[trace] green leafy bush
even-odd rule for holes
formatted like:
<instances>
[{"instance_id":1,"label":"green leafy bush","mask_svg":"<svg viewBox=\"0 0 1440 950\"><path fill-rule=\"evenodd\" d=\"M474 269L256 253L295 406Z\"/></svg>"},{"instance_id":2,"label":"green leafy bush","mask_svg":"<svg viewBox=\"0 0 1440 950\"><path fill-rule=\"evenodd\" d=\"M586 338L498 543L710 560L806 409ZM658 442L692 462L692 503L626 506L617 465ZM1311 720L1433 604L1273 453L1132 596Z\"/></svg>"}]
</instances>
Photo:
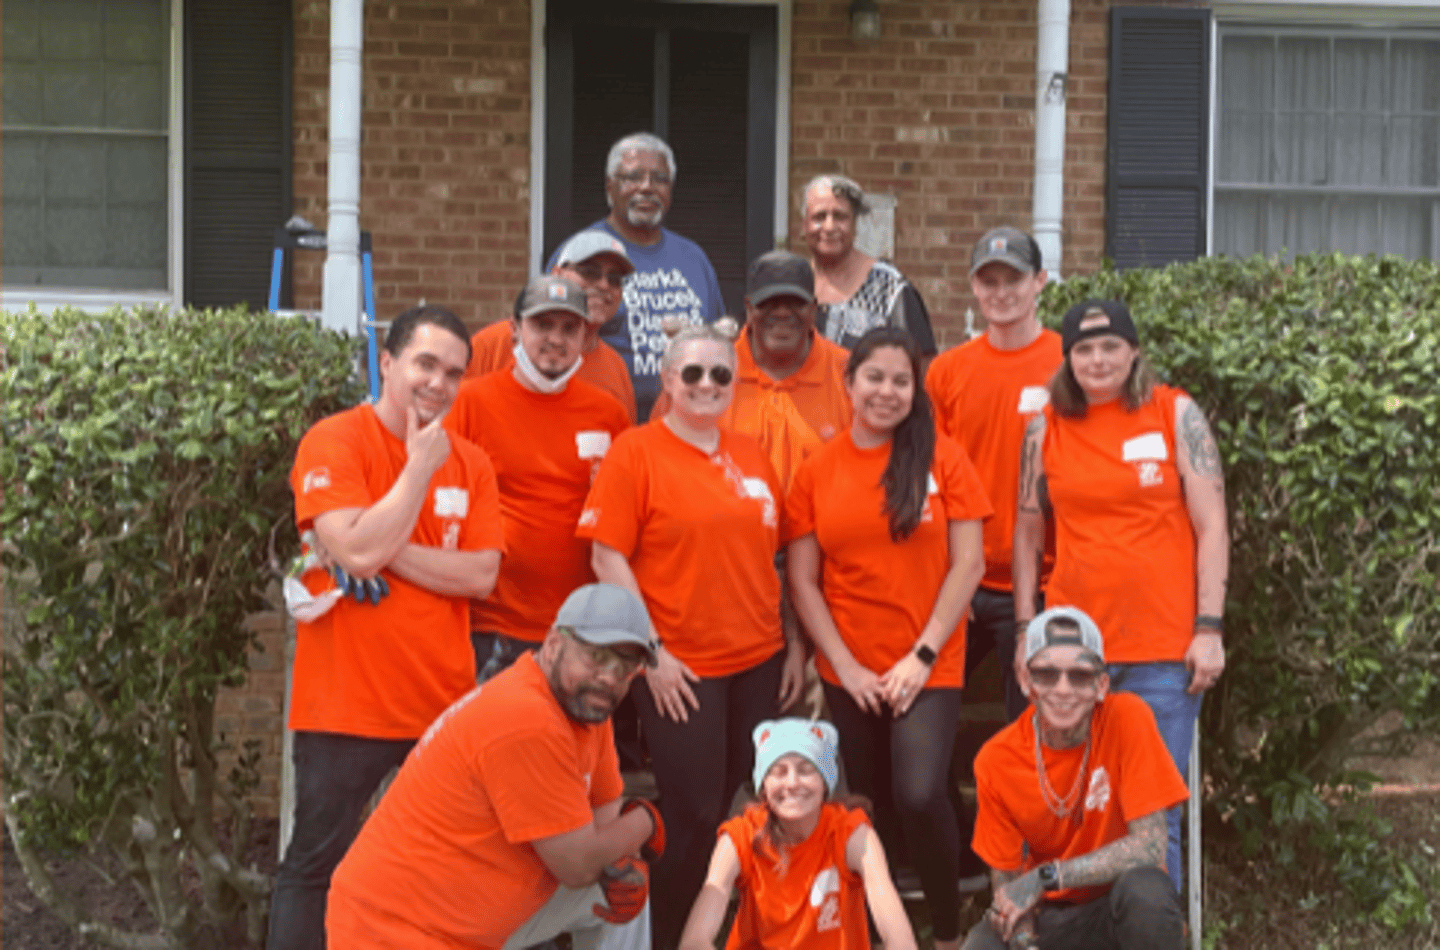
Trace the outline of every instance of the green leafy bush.
<instances>
[{"instance_id":1,"label":"green leafy bush","mask_svg":"<svg viewBox=\"0 0 1440 950\"><path fill-rule=\"evenodd\" d=\"M353 341L299 320L243 311L172 312L145 309L93 315L71 310L0 315L0 368L3 372L3 553L8 603L4 645L5 819L33 889L66 922L109 946L206 947L233 942L241 919L252 942L259 940L270 882L242 865L250 834L245 769L219 775L213 706L218 689L243 682L251 636L240 626L273 576L270 557L277 525L293 545L287 477L297 439L315 420L358 400ZM146 897L160 932L130 935L96 920L49 880L37 853L81 847L107 847Z\"/></svg>"},{"instance_id":2,"label":"green leafy bush","mask_svg":"<svg viewBox=\"0 0 1440 950\"><path fill-rule=\"evenodd\" d=\"M1296 841L1327 838L1353 895L1372 913L1406 916L1368 885L1379 876L1406 878L1371 852L1375 836L1342 819L1334 804L1373 779L1353 767L1359 756L1403 753L1416 736L1440 729L1440 391L1440 268L1435 263L1329 255L1282 261L1207 259L1157 270L1105 271L1048 288L1041 304L1052 323L1073 303L1090 296L1124 299L1137 319L1145 352L1162 376L1191 393L1210 417L1225 464L1233 544L1226 615L1227 671L1205 706L1203 728L1207 772L1219 807L1241 833L1248 848L1284 858Z\"/></svg>"}]
</instances>

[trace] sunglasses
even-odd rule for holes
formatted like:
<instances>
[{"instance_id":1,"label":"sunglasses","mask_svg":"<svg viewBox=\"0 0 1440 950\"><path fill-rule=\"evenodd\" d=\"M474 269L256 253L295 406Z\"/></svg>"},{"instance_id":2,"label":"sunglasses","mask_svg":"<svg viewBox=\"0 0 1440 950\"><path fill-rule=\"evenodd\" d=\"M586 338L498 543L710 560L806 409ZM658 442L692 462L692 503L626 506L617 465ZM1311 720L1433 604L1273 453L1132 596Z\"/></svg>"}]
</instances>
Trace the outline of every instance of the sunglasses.
<instances>
[{"instance_id":1,"label":"sunglasses","mask_svg":"<svg viewBox=\"0 0 1440 950\"><path fill-rule=\"evenodd\" d=\"M1101 673L1097 669L1086 667L1073 667L1063 670L1053 667L1033 666L1028 669L1032 683L1042 688L1052 688L1057 685L1062 675L1066 677L1071 687L1078 690L1093 689Z\"/></svg>"},{"instance_id":2,"label":"sunglasses","mask_svg":"<svg viewBox=\"0 0 1440 950\"><path fill-rule=\"evenodd\" d=\"M613 669L618 676L627 677L639 670L645 660L644 656L624 653L614 648L590 644L579 638L575 632L567 628L560 628L577 647L589 666L601 672Z\"/></svg>"},{"instance_id":3,"label":"sunglasses","mask_svg":"<svg viewBox=\"0 0 1440 950\"><path fill-rule=\"evenodd\" d=\"M572 266L574 270L584 280L589 283L598 283L602 278L611 288L621 288L624 278L624 274L616 270L604 268L600 265L591 263L583 263Z\"/></svg>"},{"instance_id":4,"label":"sunglasses","mask_svg":"<svg viewBox=\"0 0 1440 950\"><path fill-rule=\"evenodd\" d=\"M694 385L700 382L706 371L706 367L698 364L691 364L683 367L680 371L680 378L685 385ZM733 372L729 367L722 365L709 366L709 375L713 383L719 386L727 386L733 381Z\"/></svg>"}]
</instances>

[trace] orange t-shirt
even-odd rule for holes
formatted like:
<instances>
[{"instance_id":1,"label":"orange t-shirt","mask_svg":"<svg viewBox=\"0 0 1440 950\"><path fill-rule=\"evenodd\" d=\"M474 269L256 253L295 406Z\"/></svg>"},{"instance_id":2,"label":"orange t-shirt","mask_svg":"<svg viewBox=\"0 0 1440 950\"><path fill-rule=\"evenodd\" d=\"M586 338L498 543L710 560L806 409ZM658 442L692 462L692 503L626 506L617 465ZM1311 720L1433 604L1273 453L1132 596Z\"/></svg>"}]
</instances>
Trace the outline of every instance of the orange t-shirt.
<instances>
[{"instance_id":1,"label":"orange t-shirt","mask_svg":"<svg viewBox=\"0 0 1440 950\"><path fill-rule=\"evenodd\" d=\"M1034 707L987 741L973 761L977 790L977 812L973 842L974 851L993 869L1024 872L1045 863L1086 855L1128 834L1128 822L1180 803L1188 797L1187 789L1163 742L1149 706L1135 694L1113 693L1095 706L1091 727L1090 773L1081 792L1083 811L1078 825L1073 813L1063 818L1053 815L1042 794L1036 765ZM1051 788L1062 797L1073 788L1084 753L1084 745L1061 751L1042 746L1046 775ZM1046 899L1079 903L1092 900L1110 890L1107 886L1065 889L1046 895Z\"/></svg>"},{"instance_id":2,"label":"orange t-shirt","mask_svg":"<svg viewBox=\"0 0 1440 950\"><path fill-rule=\"evenodd\" d=\"M787 851L787 871L781 877L768 847L763 855L755 853L755 836L764 828L769 811L762 805L750 805L742 814L723 823L718 834L728 836L738 852L740 869L736 883L741 898L726 946L730 950L866 950L870 947L863 877L847 865L846 848L855 830L870 824L864 812L835 803L823 805L817 827L805 841Z\"/></svg>"},{"instance_id":3,"label":"orange t-shirt","mask_svg":"<svg viewBox=\"0 0 1440 950\"><path fill-rule=\"evenodd\" d=\"M722 677L753 668L783 648L779 580L773 561L779 542L779 487L769 460L756 440L722 429L717 452L709 456L676 436L660 418L620 435L602 464L580 520L579 536L606 544L628 558L659 637L665 647L700 677Z\"/></svg>"},{"instance_id":4,"label":"orange t-shirt","mask_svg":"<svg viewBox=\"0 0 1440 950\"><path fill-rule=\"evenodd\" d=\"M1156 386L1152 399L1134 412L1126 412L1119 400L1089 408L1084 418L1065 418L1047 407L1043 465L1056 522L1057 562L1046 593L1046 606L1074 605L1092 616L1103 634L1108 662L1181 661L1192 639L1196 604L1196 542L1177 467L1174 432L1175 400L1184 393L1167 386Z\"/></svg>"},{"instance_id":5,"label":"orange t-shirt","mask_svg":"<svg viewBox=\"0 0 1440 950\"><path fill-rule=\"evenodd\" d=\"M583 361L574 378L584 380L613 396L625 410L632 425L636 422L636 401L632 382L624 360L617 351L600 339L593 350L583 355ZM512 320L500 320L486 326L471 337L472 355L465 374L466 379L477 378L493 372L510 369L514 363L513 349L515 344Z\"/></svg>"},{"instance_id":6,"label":"orange t-shirt","mask_svg":"<svg viewBox=\"0 0 1440 950\"><path fill-rule=\"evenodd\" d=\"M849 427L853 412L843 378L850 352L813 332L812 347L804 363L794 374L782 380L774 380L757 366L753 354L747 325L735 343L737 366L733 400L719 425L757 439L769 454L783 490L787 491L800 464L821 445ZM651 415L661 419L671 406L668 394L662 392Z\"/></svg>"},{"instance_id":7,"label":"orange t-shirt","mask_svg":"<svg viewBox=\"0 0 1440 950\"><path fill-rule=\"evenodd\" d=\"M523 387L508 370L464 382L445 422L446 427L482 447L496 470L507 552L491 597L470 602L470 630L494 632L536 644L544 638L565 598L577 587L593 581L589 544L575 537L575 529L594 475L614 436L629 427L625 411L611 395L582 380L574 379L558 394L541 394Z\"/></svg>"},{"instance_id":8,"label":"orange t-shirt","mask_svg":"<svg viewBox=\"0 0 1440 950\"><path fill-rule=\"evenodd\" d=\"M1063 360L1060 335L1045 328L1034 342L1018 350L999 350L983 335L949 350L937 357L927 371L925 386L934 406L937 429L959 442L976 467L996 514L985 523L983 538L986 566L982 585L995 590L1012 590L1012 547L1018 502L1019 464L1025 429L1030 420L1048 404L1048 382ZM1054 535L1048 531L1041 581L1042 589L1054 562Z\"/></svg>"},{"instance_id":9,"label":"orange t-shirt","mask_svg":"<svg viewBox=\"0 0 1440 950\"><path fill-rule=\"evenodd\" d=\"M413 751L333 875L326 923L330 945L360 950L385 947L430 950L445 948L497 948L551 897L558 885L531 842L580 829L593 820L593 810L620 797L623 792L610 721L591 726L571 720L558 704L534 656L525 654L508 670L461 698L434 723Z\"/></svg>"},{"instance_id":10,"label":"orange t-shirt","mask_svg":"<svg viewBox=\"0 0 1440 950\"><path fill-rule=\"evenodd\" d=\"M466 599L433 593L386 569L382 573L391 593L377 605L357 604L346 596L313 623L298 622L289 726L295 730L322 731L374 738L411 739L418 737L441 711L475 684L474 653L469 641ZM300 441L291 475L299 531L308 530L317 516L333 510L370 507L382 498L397 480L407 458L404 441L387 430L368 403L326 418L311 428ZM494 471L484 452L464 439L451 438L449 455L433 477L409 543L430 547L466 551L504 548Z\"/></svg>"},{"instance_id":11,"label":"orange t-shirt","mask_svg":"<svg viewBox=\"0 0 1440 950\"><path fill-rule=\"evenodd\" d=\"M787 540L814 533L823 555L821 588L835 624L852 656L864 667L882 675L913 649L932 613L950 565L949 522L989 518L991 509L973 465L955 442L938 434L925 510L915 531L901 544L891 540L882 479L890 454L890 442L873 449L859 449L848 434L825 445L800 468L786 503ZM964 614L938 654L926 687L961 687L964 679L966 624ZM839 686L839 678L822 650L815 655L818 673L828 682Z\"/></svg>"}]
</instances>

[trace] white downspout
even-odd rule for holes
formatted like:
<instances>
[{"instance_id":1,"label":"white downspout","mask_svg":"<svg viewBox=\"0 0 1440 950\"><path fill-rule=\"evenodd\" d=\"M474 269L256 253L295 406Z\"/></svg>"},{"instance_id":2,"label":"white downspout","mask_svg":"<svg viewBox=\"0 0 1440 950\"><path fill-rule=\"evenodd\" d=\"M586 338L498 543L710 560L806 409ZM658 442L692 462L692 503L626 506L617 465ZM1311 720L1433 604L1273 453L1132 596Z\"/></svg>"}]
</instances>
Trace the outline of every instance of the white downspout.
<instances>
[{"instance_id":1,"label":"white downspout","mask_svg":"<svg viewBox=\"0 0 1440 950\"><path fill-rule=\"evenodd\" d=\"M1061 278L1064 162L1069 29L1071 9L1069 0L1038 0L1037 71L1035 133L1035 176L1033 189L1032 232L1041 250L1044 263L1052 280Z\"/></svg>"},{"instance_id":2,"label":"white downspout","mask_svg":"<svg viewBox=\"0 0 1440 950\"><path fill-rule=\"evenodd\" d=\"M323 272L322 321L328 327L354 334L360 330L361 288L359 252L360 154L363 23L363 0L330 0L331 24L329 108L328 205L327 249Z\"/></svg>"}]
</instances>

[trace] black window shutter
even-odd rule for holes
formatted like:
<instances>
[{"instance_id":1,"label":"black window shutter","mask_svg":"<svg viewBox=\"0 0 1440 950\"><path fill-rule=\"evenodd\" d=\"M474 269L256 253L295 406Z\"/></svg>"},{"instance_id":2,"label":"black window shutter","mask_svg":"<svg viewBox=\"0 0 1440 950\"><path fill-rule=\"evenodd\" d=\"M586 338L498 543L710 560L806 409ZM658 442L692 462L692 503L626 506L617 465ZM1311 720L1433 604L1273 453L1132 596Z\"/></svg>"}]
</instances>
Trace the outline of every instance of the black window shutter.
<instances>
[{"instance_id":1,"label":"black window shutter","mask_svg":"<svg viewBox=\"0 0 1440 950\"><path fill-rule=\"evenodd\" d=\"M197 307L223 307L243 303L263 309L268 299L273 231L289 217L291 204L290 120L292 0L185 0L185 49L184 300Z\"/></svg>"},{"instance_id":2,"label":"black window shutter","mask_svg":"<svg viewBox=\"0 0 1440 950\"><path fill-rule=\"evenodd\" d=\"M1202 257L1206 246L1206 180L1209 158L1209 99L1210 15L1208 10L1116 7L1111 10L1107 175L1107 228L1106 253L1118 267L1155 266Z\"/></svg>"}]
</instances>

